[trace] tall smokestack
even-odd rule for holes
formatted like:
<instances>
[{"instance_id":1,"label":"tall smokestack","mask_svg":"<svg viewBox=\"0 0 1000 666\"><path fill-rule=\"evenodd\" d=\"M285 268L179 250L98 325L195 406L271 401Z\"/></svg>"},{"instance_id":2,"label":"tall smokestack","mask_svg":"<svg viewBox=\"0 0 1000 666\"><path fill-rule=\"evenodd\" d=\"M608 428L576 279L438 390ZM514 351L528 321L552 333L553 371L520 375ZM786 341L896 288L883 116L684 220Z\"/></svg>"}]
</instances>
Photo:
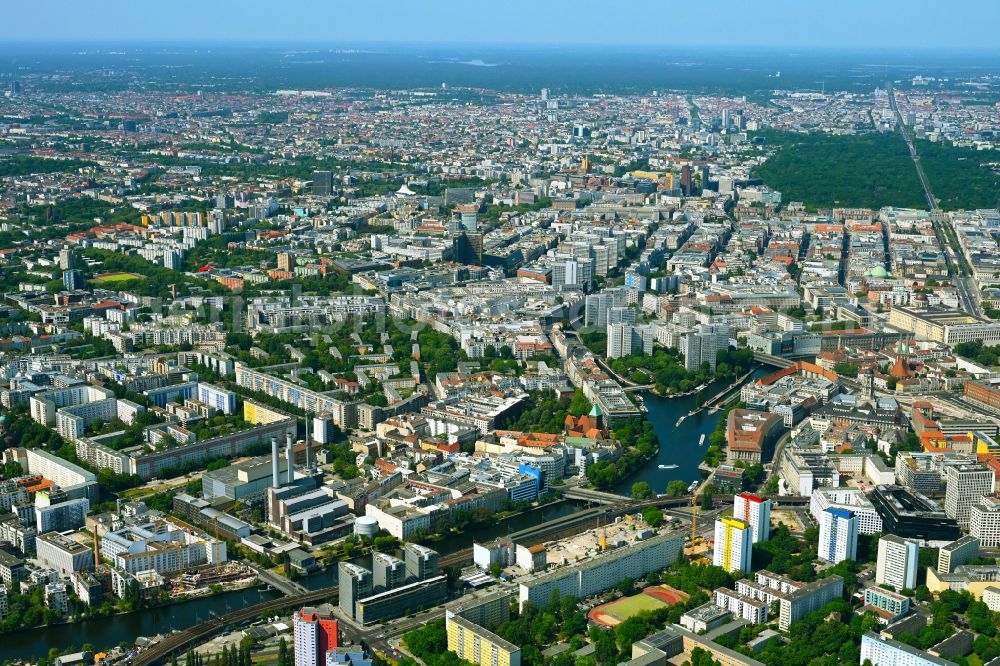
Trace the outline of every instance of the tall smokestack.
<instances>
[{"instance_id":1,"label":"tall smokestack","mask_svg":"<svg viewBox=\"0 0 1000 666\"><path fill-rule=\"evenodd\" d=\"M278 488L281 486L280 471L280 461L278 440L276 436L271 436L271 443L272 475L272 488Z\"/></svg>"},{"instance_id":2,"label":"tall smokestack","mask_svg":"<svg viewBox=\"0 0 1000 666\"><path fill-rule=\"evenodd\" d=\"M293 435L287 432L286 439L287 474L287 483L290 484L293 482L294 478L293 451Z\"/></svg>"},{"instance_id":3,"label":"tall smokestack","mask_svg":"<svg viewBox=\"0 0 1000 666\"><path fill-rule=\"evenodd\" d=\"M305 450L306 468L308 472L312 472L314 468L313 451L311 438L309 432L309 419L307 414L305 421L305 427L306 431L305 442L306 449Z\"/></svg>"}]
</instances>

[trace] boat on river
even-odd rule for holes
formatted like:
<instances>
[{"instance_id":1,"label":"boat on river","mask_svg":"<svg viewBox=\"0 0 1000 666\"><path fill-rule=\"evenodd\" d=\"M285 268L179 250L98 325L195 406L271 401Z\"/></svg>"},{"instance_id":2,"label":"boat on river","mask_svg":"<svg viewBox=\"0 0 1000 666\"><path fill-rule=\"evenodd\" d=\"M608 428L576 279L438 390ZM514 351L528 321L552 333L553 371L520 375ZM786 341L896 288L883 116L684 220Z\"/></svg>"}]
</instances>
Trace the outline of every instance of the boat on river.
<instances>
[{"instance_id":1,"label":"boat on river","mask_svg":"<svg viewBox=\"0 0 1000 666\"><path fill-rule=\"evenodd\" d=\"M703 433L700 437L699 442L699 447L704 445L706 437L707 436Z\"/></svg>"},{"instance_id":2,"label":"boat on river","mask_svg":"<svg viewBox=\"0 0 1000 666\"><path fill-rule=\"evenodd\" d=\"M674 469L678 468L678 465L674 464L661 464L657 466L659 469L664 470Z\"/></svg>"}]
</instances>

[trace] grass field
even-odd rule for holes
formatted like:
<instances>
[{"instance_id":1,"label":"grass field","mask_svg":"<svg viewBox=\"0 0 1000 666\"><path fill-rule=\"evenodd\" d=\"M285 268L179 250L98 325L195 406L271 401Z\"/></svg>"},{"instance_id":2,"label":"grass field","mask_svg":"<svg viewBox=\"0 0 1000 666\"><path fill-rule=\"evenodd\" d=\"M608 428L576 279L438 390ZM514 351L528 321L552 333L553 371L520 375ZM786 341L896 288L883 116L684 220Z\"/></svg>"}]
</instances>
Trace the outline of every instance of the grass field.
<instances>
[{"instance_id":1,"label":"grass field","mask_svg":"<svg viewBox=\"0 0 1000 666\"><path fill-rule=\"evenodd\" d=\"M665 603L649 595L643 594L637 594L630 597L626 597L610 604L604 610L605 613L613 616L622 621L637 614L642 611L655 610L667 605Z\"/></svg>"},{"instance_id":2,"label":"grass field","mask_svg":"<svg viewBox=\"0 0 1000 666\"><path fill-rule=\"evenodd\" d=\"M644 611L656 610L682 601L682 594L665 587L649 587L642 592L597 606L589 612L589 617L597 623L607 626L614 626Z\"/></svg>"},{"instance_id":3,"label":"grass field","mask_svg":"<svg viewBox=\"0 0 1000 666\"><path fill-rule=\"evenodd\" d=\"M114 273L108 273L98 274L94 276L93 281L106 284L109 283L122 282L137 279L144 279L147 277L136 273L118 272Z\"/></svg>"}]
</instances>

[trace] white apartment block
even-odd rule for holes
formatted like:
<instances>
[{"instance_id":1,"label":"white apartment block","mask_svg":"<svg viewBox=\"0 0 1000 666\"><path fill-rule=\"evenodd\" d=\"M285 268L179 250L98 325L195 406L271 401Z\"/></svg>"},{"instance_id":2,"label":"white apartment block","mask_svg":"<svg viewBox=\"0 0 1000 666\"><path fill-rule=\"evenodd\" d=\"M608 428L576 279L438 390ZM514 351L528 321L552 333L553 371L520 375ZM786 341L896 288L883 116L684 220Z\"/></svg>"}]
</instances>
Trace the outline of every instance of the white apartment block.
<instances>
[{"instance_id":1,"label":"white apartment block","mask_svg":"<svg viewBox=\"0 0 1000 666\"><path fill-rule=\"evenodd\" d=\"M742 493L734 497L734 505L733 516L750 524L753 543L759 543L769 539L770 523L771 500L747 493Z\"/></svg>"},{"instance_id":2,"label":"white apartment block","mask_svg":"<svg viewBox=\"0 0 1000 666\"><path fill-rule=\"evenodd\" d=\"M979 540L982 548L993 548L1000 547L1000 498L988 496L980 498L979 502L970 508L969 530L971 535Z\"/></svg>"},{"instance_id":3,"label":"white apartment block","mask_svg":"<svg viewBox=\"0 0 1000 666\"><path fill-rule=\"evenodd\" d=\"M883 529L882 518L861 489L848 487L820 487L813 490L810 497L810 514L819 524L823 512L829 508L842 509L850 511L858 517L859 534L871 534L882 533Z\"/></svg>"},{"instance_id":4,"label":"white apartment block","mask_svg":"<svg viewBox=\"0 0 1000 666\"><path fill-rule=\"evenodd\" d=\"M819 558L835 564L847 559L854 560L856 555L858 532L858 520L852 512L839 509L827 509L821 513L818 552Z\"/></svg>"},{"instance_id":5,"label":"white apartment block","mask_svg":"<svg viewBox=\"0 0 1000 666\"><path fill-rule=\"evenodd\" d=\"M915 589L916 585L919 550L919 546L917 542L901 538L895 535L884 535L879 539L875 583L879 585L889 585L897 591L904 589Z\"/></svg>"}]
</instances>

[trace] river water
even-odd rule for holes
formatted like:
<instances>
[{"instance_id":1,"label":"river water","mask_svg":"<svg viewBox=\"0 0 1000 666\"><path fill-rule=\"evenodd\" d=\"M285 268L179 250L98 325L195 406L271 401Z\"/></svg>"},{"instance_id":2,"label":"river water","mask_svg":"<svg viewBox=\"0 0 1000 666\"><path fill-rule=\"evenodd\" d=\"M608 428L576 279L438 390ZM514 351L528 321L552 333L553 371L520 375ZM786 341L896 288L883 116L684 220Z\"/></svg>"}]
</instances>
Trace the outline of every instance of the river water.
<instances>
[{"instance_id":1,"label":"river water","mask_svg":"<svg viewBox=\"0 0 1000 666\"><path fill-rule=\"evenodd\" d=\"M216 615L279 596L276 592L265 589L253 589L222 594L129 614L64 625L38 628L6 635L0 641L0 663L16 659L32 659L46 655L51 647L68 648L90 643L100 650L125 642L132 643L136 637L185 629ZM701 411L675 426L677 419L695 409L695 396L673 399L660 398L648 393L645 398L648 416L659 439L659 455L613 489L620 494L629 495L632 484L638 481L647 481L657 493L663 493L669 481L680 479L687 483L703 477L698 468L708 445L707 437L715 428L721 412ZM474 538L480 541L492 539L556 518L577 512L584 507L583 503L567 500L545 506L480 528L473 534L453 535L427 545L445 555L471 546ZM336 584L336 566L326 571L300 580L307 588L316 589ZM704 392L710 398L727 386L723 381L708 387ZM754 372L747 381L769 374L773 369L763 368ZM698 447L700 434L706 434L706 444ZM672 469L660 470L659 464L678 466ZM364 565L364 558L357 558Z\"/></svg>"},{"instance_id":2,"label":"river water","mask_svg":"<svg viewBox=\"0 0 1000 666\"><path fill-rule=\"evenodd\" d=\"M686 417L680 426L675 425L679 418L695 409L696 395L678 398L662 398L647 392L644 397L648 412L647 417L653 426L659 442L659 451L656 458L617 485L613 490L619 494L630 495L632 484L641 481L648 482L656 493L664 493L668 482L681 479L688 484L703 477L698 468L709 445L708 436L713 432L722 412L703 409L694 415ZM727 382L715 382L702 392L709 400L727 387ZM773 372L773 368L764 367L754 371L746 381L753 381ZM704 445L698 446L701 434L707 436ZM670 469L660 469L659 465L677 466Z\"/></svg>"}]
</instances>

